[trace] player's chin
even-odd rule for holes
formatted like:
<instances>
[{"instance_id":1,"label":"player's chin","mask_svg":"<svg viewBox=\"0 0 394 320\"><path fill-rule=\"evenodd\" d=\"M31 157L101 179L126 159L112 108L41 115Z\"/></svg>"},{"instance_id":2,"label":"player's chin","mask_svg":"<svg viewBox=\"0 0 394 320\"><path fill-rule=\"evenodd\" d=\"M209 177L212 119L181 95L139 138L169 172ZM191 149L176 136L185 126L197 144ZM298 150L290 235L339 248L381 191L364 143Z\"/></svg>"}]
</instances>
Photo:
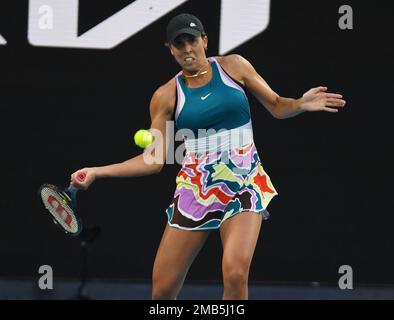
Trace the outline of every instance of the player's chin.
<instances>
[{"instance_id":1,"label":"player's chin","mask_svg":"<svg viewBox=\"0 0 394 320\"><path fill-rule=\"evenodd\" d=\"M182 65L182 69L188 72L193 74L194 73L198 72L198 68L196 63L185 63Z\"/></svg>"}]
</instances>

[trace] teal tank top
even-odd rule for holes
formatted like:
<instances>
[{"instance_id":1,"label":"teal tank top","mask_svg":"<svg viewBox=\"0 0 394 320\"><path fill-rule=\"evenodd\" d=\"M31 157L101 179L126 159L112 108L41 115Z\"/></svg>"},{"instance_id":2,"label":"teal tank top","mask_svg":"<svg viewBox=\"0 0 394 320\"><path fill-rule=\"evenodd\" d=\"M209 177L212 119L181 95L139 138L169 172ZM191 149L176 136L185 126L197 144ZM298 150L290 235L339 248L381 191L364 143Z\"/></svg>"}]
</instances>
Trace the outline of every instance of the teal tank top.
<instances>
[{"instance_id":1,"label":"teal tank top","mask_svg":"<svg viewBox=\"0 0 394 320\"><path fill-rule=\"evenodd\" d=\"M213 129L217 131L223 129L230 130L244 125L250 122L250 109L247 97L242 87L225 72L215 58L211 57L207 59L211 64L213 72L211 80L205 85L195 88L188 88L181 73L176 76L177 90L177 103L175 113L175 120L178 129L191 129L196 136L198 133L198 129L204 129L206 130Z\"/></svg>"}]
</instances>

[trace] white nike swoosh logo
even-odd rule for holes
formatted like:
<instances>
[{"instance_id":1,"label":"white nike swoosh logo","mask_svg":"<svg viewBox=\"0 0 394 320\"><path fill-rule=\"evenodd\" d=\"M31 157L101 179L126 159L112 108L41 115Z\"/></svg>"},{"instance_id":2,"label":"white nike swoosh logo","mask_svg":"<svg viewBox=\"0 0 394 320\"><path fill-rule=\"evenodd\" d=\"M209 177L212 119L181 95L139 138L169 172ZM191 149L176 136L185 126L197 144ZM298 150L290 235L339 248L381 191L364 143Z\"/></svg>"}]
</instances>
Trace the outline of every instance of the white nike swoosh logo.
<instances>
[{"instance_id":1,"label":"white nike swoosh logo","mask_svg":"<svg viewBox=\"0 0 394 320\"><path fill-rule=\"evenodd\" d=\"M206 95L201 97L201 100L204 100L208 98L212 93L210 93Z\"/></svg>"}]
</instances>

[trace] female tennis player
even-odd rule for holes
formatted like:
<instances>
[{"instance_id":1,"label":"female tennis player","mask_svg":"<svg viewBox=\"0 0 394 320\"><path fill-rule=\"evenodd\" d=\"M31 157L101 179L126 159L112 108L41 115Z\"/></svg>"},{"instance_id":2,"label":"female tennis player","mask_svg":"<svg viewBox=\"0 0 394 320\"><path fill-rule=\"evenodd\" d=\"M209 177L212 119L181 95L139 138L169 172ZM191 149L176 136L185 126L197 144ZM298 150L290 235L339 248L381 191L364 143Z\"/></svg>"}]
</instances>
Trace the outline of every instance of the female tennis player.
<instances>
[{"instance_id":1,"label":"female tennis player","mask_svg":"<svg viewBox=\"0 0 394 320\"><path fill-rule=\"evenodd\" d=\"M97 179L111 177L132 177L157 173L162 169L168 149L169 142L165 124L174 118L178 129L188 129L195 134L194 138L185 139L186 154L176 179L177 185L173 200L167 209L168 221L154 262L152 281L152 299L176 299L191 265L211 230L219 228L223 248L222 269L224 286L223 299L247 299L249 270L262 223L269 215L266 207L277 193L268 175L264 170L253 140L251 118L246 91L250 91L274 117L281 119L295 116L306 111L336 112L346 105L340 94L328 93L326 87L312 88L299 99L284 98L275 93L247 60L239 55L206 57L208 38L199 19L191 14L180 14L172 19L167 26L167 42L170 52L181 68L181 72L155 91L150 103L151 129L159 130L164 139L160 147L164 150L161 163L147 164L142 154L123 162L105 166L80 169L71 175L71 185L85 190ZM77 181L76 177L80 172L87 175L83 182ZM210 130L213 134L198 135L201 129ZM216 143L207 143L213 139L218 138Z\"/></svg>"}]
</instances>

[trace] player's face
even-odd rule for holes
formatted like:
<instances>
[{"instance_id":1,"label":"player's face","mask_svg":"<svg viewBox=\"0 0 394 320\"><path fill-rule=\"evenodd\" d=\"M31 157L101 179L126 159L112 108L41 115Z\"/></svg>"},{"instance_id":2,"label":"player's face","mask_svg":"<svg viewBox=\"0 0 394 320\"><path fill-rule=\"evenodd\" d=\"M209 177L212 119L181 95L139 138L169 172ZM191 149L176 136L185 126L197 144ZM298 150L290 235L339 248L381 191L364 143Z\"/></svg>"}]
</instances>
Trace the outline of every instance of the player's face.
<instances>
[{"instance_id":1,"label":"player's face","mask_svg":"<svg viewBox=\"0 0 394 320\"><path fill-rule=\"evenodd\" d=\"M170 45L170 49L172 54L180 66L185 70L189 72L197 72L206 62L206 58L205 49L207 46L208 40L206 36L202 37L195 37L186 34L182 34L176 38L174 42Z\"/></svg>"}]
</instances>

